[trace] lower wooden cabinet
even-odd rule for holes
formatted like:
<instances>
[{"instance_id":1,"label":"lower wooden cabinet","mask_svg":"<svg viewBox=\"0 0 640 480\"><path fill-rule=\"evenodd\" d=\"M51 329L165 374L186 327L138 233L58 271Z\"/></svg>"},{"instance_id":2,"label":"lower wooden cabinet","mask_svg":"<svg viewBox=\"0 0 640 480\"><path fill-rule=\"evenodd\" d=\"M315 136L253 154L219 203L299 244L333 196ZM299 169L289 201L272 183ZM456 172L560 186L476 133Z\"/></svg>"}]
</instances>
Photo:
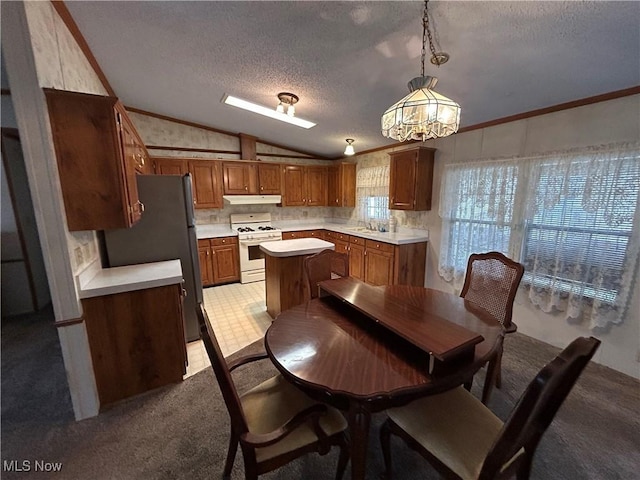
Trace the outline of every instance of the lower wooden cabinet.
<instances>
[{"instance_id":1,"label":"lower wooden cabinet","mask_svg":"<svg viewBox=\"0 0 640 480\"><path fill-rule=\"evenodd\" d=\"M349 258L349 267L350 275L362 281L366 281L365 268L365 240L361 238L352 236L350 239L348 246Z\"/></svg>"},{"instance_id":2,"label":"lower wooden cabinet","mask_svg":"<svg viewBox=\"0 0 640 480\"><path fill-rule=\"evenodd\" d=\"M181 381L186 371L187 362L182 303L182 284L165 286L83 299L82 305L96 382L101 408L116 401L168 384Z\"/></svg>"},{"instance_id":3,"label":"lower wooden cabinet","mask_svg":"<svg viewBox=\"0 0 640 480\"><path fill-rule=\"evenodd\" d=\"M405 285L424 286L426 255L426 242L397 245L365 239L361 237L330 231L325 232L326 240L334 243L336 251L349 254L349 275L373 285Z\"/></svg>"},{"instance_id":4,"label":"lower wooden cabinet","mask_svg":"<svg viewBox=\"0 0 640 480\"><path fill-rule=\"evenodd\" d=\"M394 257L395 249L394 245L385 243L366 240L364 251L364 261L365 281L370 284L375 285L387 285L396 284L394 277Z\"/></svg>"},{"instance_id":5,"label":"lower wooden cabinet","mask_svg":"<svg viewBox=\"0 0 640 480\"><path fill-rule=\"evenodd\" d=\"M228 237L205 239L198 239L198 245L201 275L203 286L208 286L240 281L239 250L237 236Z\"/></svg>"}]
</instances>

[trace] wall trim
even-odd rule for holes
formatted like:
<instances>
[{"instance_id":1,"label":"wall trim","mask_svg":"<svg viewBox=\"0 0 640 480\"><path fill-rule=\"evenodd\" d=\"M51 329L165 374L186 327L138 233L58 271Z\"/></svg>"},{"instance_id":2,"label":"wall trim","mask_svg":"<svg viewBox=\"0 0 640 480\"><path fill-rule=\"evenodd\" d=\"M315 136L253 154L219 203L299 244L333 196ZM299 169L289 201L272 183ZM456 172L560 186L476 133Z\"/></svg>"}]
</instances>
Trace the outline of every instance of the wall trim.
<instances>
[{"instance_id":1,"label":"wall trim","mask_svg":"<svg viewBox=\"0 0 640 480\"><path fill-rule=\"evenodd\" d=\"M169 150L187 152L200 152L211 153L228 154L241 155L241 151L233 150L224 150L200 148L183 147L161 146L152 146L146 145L147 150ZM297 155L273 153L263 153L257 152L255 156L289 158L313 160L317 158L311 158L305 155ZM217 160L239 161L243 160L252 161L245 159L234 160L228 159L219 159ZM320 160L325 160L321 158Z\"/></svg>"},{"instance_id":2,"label":"wall trim","mask_svg":"<svg viewBox=\"0 0 640 480\"><path fill-rule=\"evenodd\" d=\"M579 107L632 95L640 94L640 85L625 89L567 102L501 118L477 124L459 129L458 133L462 133L475 130L512 122L532 117L539 116L560 111Z\"/></svg>"},{"instance_id":3,"label":"wall trim","mask_svg":"<svg viewBox=\"0 0 640 480\"><path fill-rule=\"evenodd\" d=\"M84 323L85 321L83 317L78 317L80 318L75 318L58 321L54 322L55 327L60 328L68 327L74 325Z\"/></svg>"},{"instance_id":4,"label":"wall trim","mask_svg":"<svg viewBox=\"0 0 640 480\"><path fill-rule=\"evenodd\" d=\"M235 137L240 138L240 133L236 133L197 123L148 111L125 105L127 111L167 121L191 127ZM283 145L270 142L254 137L258 143L259 143L295 152L306 156L300 157L289 157L292 158L302 158L326 160L335 160L336 158L316 154L300 150ZM170 149L178 150L177 146ZM288 155L273 155L285 157ZM146 145L147 149L154 148ZM194 150L197 151L210 151L208 150ZM190 150L182 150L186 151Z\"/></svg>"},{"instance_id":5,"label":"wall trim","mask_svg":"<svg viewBox=\"0 0 640 480\"><path fill-rule=\"evenodd\" d=\"M458 134L524 119L579 107L633 95L640 94L640 85L607 93L563 103L501 118L465 127L459 129ZM398 142L356 153L356 156L367 154L400 146L406 146L415 143L423 143L419 141L413 140L409 142ZM339 159L347 159L351 157L344 156Z\"/></svg>"},{"instance_id":6,"label":"wall trim","mask_svg":"<svg viewBox=\"0 0 640 480\"><path fill-rule=\"evenodd\" d=\"M115 92L109 83L105 75L76 23L63 0L51 0L52 5L65 24L80 48L104 87L106 89L110 96L117 97Z\"/></svg>"}]
</instances>

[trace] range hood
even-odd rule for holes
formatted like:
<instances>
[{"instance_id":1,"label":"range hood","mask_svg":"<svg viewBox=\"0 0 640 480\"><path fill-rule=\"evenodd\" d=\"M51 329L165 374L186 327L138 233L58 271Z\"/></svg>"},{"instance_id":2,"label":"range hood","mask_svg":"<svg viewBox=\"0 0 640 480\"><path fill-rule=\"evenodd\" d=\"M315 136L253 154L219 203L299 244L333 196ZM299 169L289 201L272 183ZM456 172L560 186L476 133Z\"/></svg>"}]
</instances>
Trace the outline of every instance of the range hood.
<instances>
[{"instance_id":1,"label":"range hood","mask_svg":"<svg viewBox=\"0 0 640 480\"><path fill-rule=\"evenodd\" d=\"M269 204L280 204L282 200L281 199L281 195L224 195L223 199L226 205L246 205Z\"/></svg>"}]
</instances>

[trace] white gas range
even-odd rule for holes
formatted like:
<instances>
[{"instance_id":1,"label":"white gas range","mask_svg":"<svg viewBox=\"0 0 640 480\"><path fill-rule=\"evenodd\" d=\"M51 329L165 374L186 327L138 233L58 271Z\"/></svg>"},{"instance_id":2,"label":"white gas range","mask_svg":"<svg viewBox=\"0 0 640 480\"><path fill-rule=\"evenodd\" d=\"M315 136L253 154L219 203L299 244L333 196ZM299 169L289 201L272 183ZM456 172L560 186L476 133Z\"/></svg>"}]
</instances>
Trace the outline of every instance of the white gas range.
<instances>
[{"instance_id":1,"label":"white gas range","mask_svg":"<svg viewBox=\"0 0 640 480\"><path fill-rule=\"evenodd\" d=\"M263 280L265 279L265 264L264 253L260 250L259 245L264 242L271 241L278 241L282 240L282 232L271 225L271 213L257 213L253 214L230 214L231 228L238 234L241 278L241 283L248 283Z\"/></svg>"}]
</instances>

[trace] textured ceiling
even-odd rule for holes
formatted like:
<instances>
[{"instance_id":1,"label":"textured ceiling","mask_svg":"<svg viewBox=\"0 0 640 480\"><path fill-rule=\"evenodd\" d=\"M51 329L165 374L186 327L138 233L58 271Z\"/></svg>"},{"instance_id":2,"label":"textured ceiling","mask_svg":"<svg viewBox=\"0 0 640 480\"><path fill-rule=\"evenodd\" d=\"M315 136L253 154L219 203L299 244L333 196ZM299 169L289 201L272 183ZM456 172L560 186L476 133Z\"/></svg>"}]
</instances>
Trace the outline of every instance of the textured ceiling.
<instances>
[{"instance_id":1,"label":"textured ceiling","mask_svg":"<svg viewBox=\"0 0 640 480\"><path fill-rule=\"evenodd\" d=\"M408 92L406 83L420 72L422 2L322 2L304 1L272 2L102 2L66 1L68 7L114 90L126 105L233 132L241 132L300 150L328 156L341 156L347 137L354 138L357 152L394 142L380 135L380 115ZM448 51L452 60L438 69L427 62L425 73L439 78L436 90L462 105L462 127L578 99L640 85L640 2L571 2L432 1L429 8L439 50ZM317 123L316 127L306 130L221 104L224 93L275 108L276 93L287 90L298 95L297 116Z\"/></svg>"}]
</instances>

